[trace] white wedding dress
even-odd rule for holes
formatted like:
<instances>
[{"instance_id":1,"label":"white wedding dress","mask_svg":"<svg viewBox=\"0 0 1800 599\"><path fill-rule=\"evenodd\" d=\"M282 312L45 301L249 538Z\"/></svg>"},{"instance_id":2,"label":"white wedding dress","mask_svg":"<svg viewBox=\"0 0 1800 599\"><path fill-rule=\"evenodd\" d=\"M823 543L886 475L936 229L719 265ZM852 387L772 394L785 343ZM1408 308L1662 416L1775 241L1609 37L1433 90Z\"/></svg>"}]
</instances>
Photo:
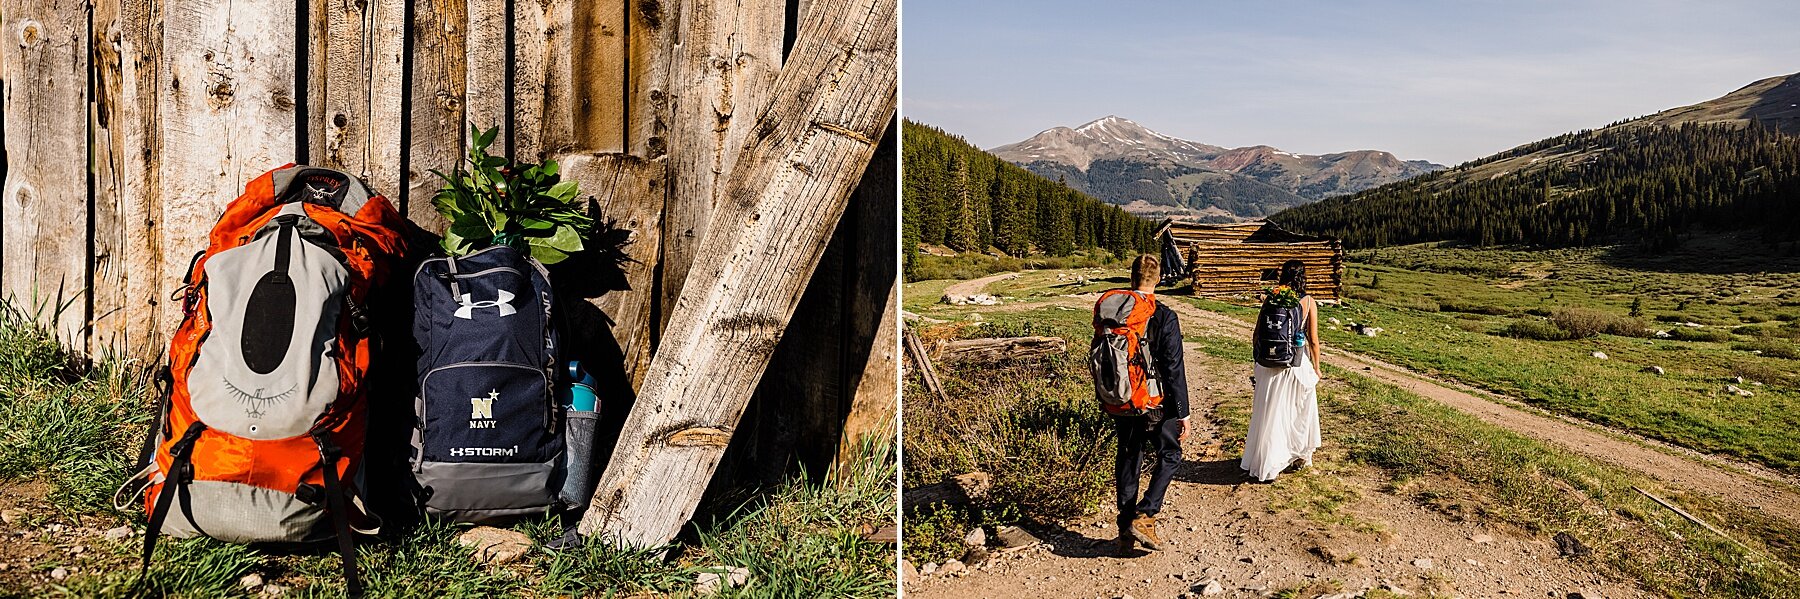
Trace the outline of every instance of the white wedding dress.
<instances>
[{"instance_id":1,"label":"white wedding dress","mask_svg":"<svg viewBox=\"0 0 1800 599\"><path fill-rule=\"evenodd\" d=\"M1302 348L1300 365L1289 368L1269 368L1257 363L1254 368L1255 386L1252 413L1240 466L1259 481L1270 482L1295 461L1310 466L1314 452L1321 444L1316 386L1320 380L1307 350Z\"/></svg>"}]
</instances>

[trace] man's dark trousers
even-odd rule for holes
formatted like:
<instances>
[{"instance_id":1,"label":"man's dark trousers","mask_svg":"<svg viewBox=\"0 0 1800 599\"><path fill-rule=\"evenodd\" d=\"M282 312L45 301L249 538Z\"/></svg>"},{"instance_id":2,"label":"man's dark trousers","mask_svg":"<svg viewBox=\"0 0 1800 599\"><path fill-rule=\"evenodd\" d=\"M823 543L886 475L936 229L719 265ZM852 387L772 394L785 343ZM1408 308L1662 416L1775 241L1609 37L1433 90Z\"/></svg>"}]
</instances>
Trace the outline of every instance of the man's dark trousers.
<instances>
[{"instance_id":1,"label":"man's dark trousers","mask_svg":"<svg viewBox=\"0 0 1800 599\"><path fill-rule=\"evenodd\" d=\"M1156 413L1154 423L1151 416L1115 417L1118 445L1115 468L1119 522L1123 531L1139 513L1154 516L1160 511L1167 488L1181 460L1180 434L1182 423L1173 419L1164 419ZM1151 452L1156 460L1148 486L1139 499L1139 480L1147 445L1151 446Z\"/></svg>"}]
</instances>

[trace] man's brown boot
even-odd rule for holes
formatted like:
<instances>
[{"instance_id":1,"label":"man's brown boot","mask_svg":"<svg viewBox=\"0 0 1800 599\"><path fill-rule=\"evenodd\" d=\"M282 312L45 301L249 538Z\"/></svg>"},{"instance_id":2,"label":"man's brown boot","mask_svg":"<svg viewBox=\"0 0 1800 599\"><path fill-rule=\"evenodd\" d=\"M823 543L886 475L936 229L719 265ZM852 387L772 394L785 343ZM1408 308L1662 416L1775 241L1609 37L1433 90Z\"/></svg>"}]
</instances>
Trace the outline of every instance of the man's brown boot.
<instances>
[{"instance_id":1,"label":"man's brown boot","mask_svg":"<svg viewBox=\"0 0 1800 599\"><path fill-rule=\"evenodd\" d=\"M1156 533L1156 521L1153 516L1141 514L1131 522L1130 529L1131 537L1147 549L1155 551L1163 550L1162 542Z\"/></svg>"}]
</instances>

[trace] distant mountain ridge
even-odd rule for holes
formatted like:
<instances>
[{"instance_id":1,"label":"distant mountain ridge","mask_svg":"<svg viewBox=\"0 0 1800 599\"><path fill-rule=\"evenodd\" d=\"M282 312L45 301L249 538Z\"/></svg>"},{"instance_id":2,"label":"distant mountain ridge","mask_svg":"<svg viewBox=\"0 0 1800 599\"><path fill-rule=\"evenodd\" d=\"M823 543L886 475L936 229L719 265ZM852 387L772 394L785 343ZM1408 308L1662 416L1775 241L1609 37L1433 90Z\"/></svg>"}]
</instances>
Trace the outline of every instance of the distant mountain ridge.
<instances>
[{"instance_id":1,"label":"distant mountain ridge","mask_svg":"<svg viewBox=\"0 0 1800 599\"><path fill-rule=\"evenodd\" d=\"M1069 185L1113 204L1248 218L1259 218L1286 208L1337 195L1351 193L1444 168L1426 161L1404 161L1385 151L1361 150L1320 155L1296 154L1265 145L1230 148L1170 137L1118 116L1109 116L1075 127L1053 127L1023 141L993 148L990 153L1049 178L1065 180Z\"/></svg>"},{"instance_id":2,"label":"distant mountain ridge","mask_svg":"<svg viewBox=\"0 0 1800 599\"><path fill-rule=\"evenodd\" d=\"M1760 80L1715 99L1616 122L1598 129L1573 132L1524 145L1426 175L1284 211L1270 218L1293 230L1339 237L1354 248L1450 240L1486 245L1518 243L1553 246L1584 245L1634 239L1653 249L1678 245L1681 234L1697 226L1727 230L1761 230L1768 241L1800 240L1800 117L1800 73Z\"/></svg>"}]
</instances>

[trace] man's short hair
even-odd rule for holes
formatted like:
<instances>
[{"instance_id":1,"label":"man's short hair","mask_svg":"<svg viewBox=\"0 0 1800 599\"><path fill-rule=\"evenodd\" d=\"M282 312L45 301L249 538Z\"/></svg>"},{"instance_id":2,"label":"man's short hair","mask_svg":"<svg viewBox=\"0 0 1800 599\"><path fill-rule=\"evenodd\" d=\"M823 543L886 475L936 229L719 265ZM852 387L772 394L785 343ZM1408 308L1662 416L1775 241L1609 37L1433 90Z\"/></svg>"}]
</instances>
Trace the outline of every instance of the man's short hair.
<instances>
[{"instance_id":1,"label":"man's short hair","mask_svg":"<svg viewBox=\"0 0 1800 599\"><path fill-rule=\"evenodd\" d=\"M1134 289L1144 286L1144 281L1150 281L1153 286L1160 278L1160 266L1158 258L1153 255L1145 254L1137 257L1133 262L1131 274L1131 283Z\"/></svg>"}]
</instances>

